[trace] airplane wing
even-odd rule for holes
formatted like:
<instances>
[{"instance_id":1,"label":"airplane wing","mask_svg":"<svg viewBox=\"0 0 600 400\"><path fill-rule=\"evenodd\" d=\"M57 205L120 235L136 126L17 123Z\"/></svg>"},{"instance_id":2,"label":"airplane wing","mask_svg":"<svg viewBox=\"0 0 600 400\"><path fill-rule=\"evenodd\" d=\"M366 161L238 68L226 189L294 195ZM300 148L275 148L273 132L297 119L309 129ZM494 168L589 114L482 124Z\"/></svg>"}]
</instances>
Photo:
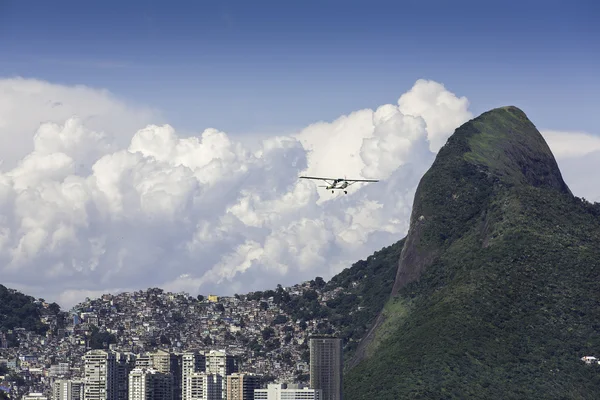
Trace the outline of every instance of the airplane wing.
<instances>
[{"instance_id":1,"label":"airplane wing","mask_svg":"<svg viewBox=\"0 0 600 400\"><path fill-rule=\"evenodd\" d=\"M309 179L321 180L328 181L334 181L337 179L335 178L329 178L317 177L305 176L301 176L298 178Z\"/></svg>"},{"instance_id":2,"label":"airplane wing","mask_svg":"<svg viewBox=\"0 0 600 400\"><path fill-rule=\"evenodd\" d=\"M345 181L352 182L378 182L378 180L362 179L344 179Z\"/></svg>"}]
</instances>

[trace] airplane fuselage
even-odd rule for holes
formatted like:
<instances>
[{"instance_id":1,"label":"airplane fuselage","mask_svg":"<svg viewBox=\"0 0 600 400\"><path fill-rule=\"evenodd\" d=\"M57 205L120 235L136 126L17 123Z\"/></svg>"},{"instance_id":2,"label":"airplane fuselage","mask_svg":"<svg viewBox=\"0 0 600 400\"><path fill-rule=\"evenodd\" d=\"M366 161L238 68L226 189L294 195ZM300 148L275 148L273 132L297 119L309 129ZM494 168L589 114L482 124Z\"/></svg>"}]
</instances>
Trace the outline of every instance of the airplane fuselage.
<instances>
[{"instance_id":1,"label":"airplane fuselage","mask_svg":"<svg viewBox=\"0 0 600 400\"><path fill-rule=\"evenodd\" d=\"M332 185L330 185L326 186L326 189L331 190L338 189L342 190L348 187L349 185L350 184L346 181L342 179L337 179L339 180L335 180ZM344 182L340 184L342 185L337 186L339 182Z\"/></svg>"}]
</instances>

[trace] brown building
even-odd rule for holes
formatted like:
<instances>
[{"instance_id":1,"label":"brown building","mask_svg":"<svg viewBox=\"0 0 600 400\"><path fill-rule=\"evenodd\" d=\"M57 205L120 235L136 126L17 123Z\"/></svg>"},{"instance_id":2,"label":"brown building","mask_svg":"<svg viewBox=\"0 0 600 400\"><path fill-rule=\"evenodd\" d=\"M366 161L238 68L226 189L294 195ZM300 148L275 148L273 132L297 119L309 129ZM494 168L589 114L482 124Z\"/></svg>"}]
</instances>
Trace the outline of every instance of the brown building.
<instances>
[{"instance_id":1,"label":"brown building","mask_svg":"<svg viewBox=\"0 0 600 400\"><path fill-rule=\"evenodd\" d=\"M235 373L227 376L226 393L226 400L254 400L254 389L259 389L259 378L255 375Z\"/></svg>"}]
</instances>

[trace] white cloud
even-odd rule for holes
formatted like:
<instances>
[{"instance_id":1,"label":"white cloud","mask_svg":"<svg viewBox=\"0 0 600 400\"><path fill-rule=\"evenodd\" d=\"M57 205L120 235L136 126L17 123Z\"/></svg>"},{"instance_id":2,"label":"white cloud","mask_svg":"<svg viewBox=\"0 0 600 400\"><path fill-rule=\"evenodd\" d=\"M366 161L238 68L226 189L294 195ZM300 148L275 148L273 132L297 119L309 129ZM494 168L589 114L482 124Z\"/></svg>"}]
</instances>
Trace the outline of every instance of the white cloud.
<instances>
[{"instance_id":1,"label":"white cloud","mask_svg":"<svg viewBox=\"0 0 600 400\"><path fill-rule=\"evenodd\" d=\"M570 132L564 131L542 130L541 132L556 158L564 180L565 180L574 194L578 196L583 197L590 201L600 202L600 185L598 185L597 171L600 170L600 136L578 131Z\"/></svg>"},{"instance_id":2,"label":"white cloud","mask_svg":"<svg viewBox=\"0 0 600 400\"><path fill-rule=\"evenodd\" d=\"M0 136L22 138L0 153L6 161L0 173L0 274L17 289L32 289L31 294L69 306L83 298L111 291L132 290L156 286L175 291L228 294L291 284L320 275L326 279L361 258L402 238L407 230L414 192L422 175L432 163L436 152L455 128L472 117L466 98L458 98L436 82L420 80L395 104L385 104L375 110L359 110L332 121L313 124L292 135L271 136L246 144L216 129L208 128L195 137L180 137L171 126L162 123L158 114L120 102L108 93L84 87L66 87L33 80L13 79L0 81ZM351 185L348 194L333 194L317 187L320 183L297 179L300 174L337 177L381 179L379 183Z\"/></svg>"},{"instance_id":3,"label":"white cloud","mask_svg":"<svg viewBox=\"0 0 600 400\"><path fill-rule=\"evenodd\" d=\"M0 79L0 139L3 145L0 149L0 155L4 168L13 166L32 150L31 136L40 128L40 124L50 122L63 125L65 130L74 129L85 129L86 132L78 132L62 133L75 143L70 143L60 139L61 134L51 123L39 131L34 144L42 152L47 145L65 148L80 145L92 147L93 151L100 151L88 137L89 131L94 131L94 135L105 135L108 144L114 141L117 146L123 146L130 140L132 132L151 122L163 122L157 110L126 104L105 90L99 90L80 85L74 86L66 86L33 79L15 78L11 79ZM74 117L85 123L85 128L74 122L65 125L65 121ZM49 138L48 135L57 135L57 138ZM52 147L47 150L56 150Z\"/></svg>"},{"instance_id":4,"label":"white cloud","mask_svg":"<svg viewBox=\"0 0 600 400\"><path fill-rule=\"evenodd\" d=\"M542 130L541 133L551 149L555 157L559 159L564 159L583 156L600 150L600 136L590 134L583 132L572 132L548 130Z\"/></svg>"},{"instance_id":5,"label":"white cloud","mask_svg":"<svg viewBox=\"0 0 600 400\"><path fill-rule=\"evenodd\" d=\"M444 84L429 80L419 79L409 91L401 96L398 102L400 112L406 115L419 116L424 119L427 125L428 138L430 143L430 151L437 152L445 143L450 134L459 126L473 117L472 113L468 110L469 102L465 96L459 97L445 89Z\"/></svg>"}]
</instances>

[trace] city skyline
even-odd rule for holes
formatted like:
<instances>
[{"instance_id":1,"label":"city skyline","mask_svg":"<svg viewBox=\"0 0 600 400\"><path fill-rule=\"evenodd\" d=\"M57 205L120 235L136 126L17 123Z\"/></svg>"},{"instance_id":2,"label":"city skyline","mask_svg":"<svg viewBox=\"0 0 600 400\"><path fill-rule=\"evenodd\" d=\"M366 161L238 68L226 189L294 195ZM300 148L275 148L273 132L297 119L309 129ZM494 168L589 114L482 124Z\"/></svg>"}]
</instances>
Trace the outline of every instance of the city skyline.
<instances>
[{"instance_id":1,"label":"city skyline","mask_svg":"<svg viewBox=\"0 0 600 400\"><path fill-rule=\"evenodd\" d=\"M338 287L327 290L315 282L286 289L288 296L278 297L268 292L236 298L197 298L153 289L142 293L111 295L87 302L68 312L43 307L41 320L49 330L8 329L0 334L0 345L6 341L9 346L0 346L0 377L4 370L10 371L2 389L17 397L27 394L55 392L67 393L87 391L78 382L92 381L87 390L89 396L97 396L101 390L110 390L121 398L128 396L140 397L152 389L179 400L198 400L194 397L210 386L215 397L242 400L239 396L261 387L268 391L261 394L269 396L268 383L287 384L292 386L275 388L275 392L300 390L302 395L319 394L324 390L306 391L305 387L310 388L310 338L316 335L345 333L348 349L354 348L361 333L360 328L354 328L348 337L347 322L335 317L335 302L367 282L344 289ZM314 311L313 316L287 306L311 298L303 304ZM24 385L16 387L11 377L28 375L32 378ZM370 313L355 303L353 315ZM330 321L322 315L326 307L329 311ZM135 369L135 375L129 379L128 373ZM99 376L106 372L106 380ZM347 301L342 308L347 312ZM326 301L331 307L323 306Z\"/></svg>"}]
</instances>

